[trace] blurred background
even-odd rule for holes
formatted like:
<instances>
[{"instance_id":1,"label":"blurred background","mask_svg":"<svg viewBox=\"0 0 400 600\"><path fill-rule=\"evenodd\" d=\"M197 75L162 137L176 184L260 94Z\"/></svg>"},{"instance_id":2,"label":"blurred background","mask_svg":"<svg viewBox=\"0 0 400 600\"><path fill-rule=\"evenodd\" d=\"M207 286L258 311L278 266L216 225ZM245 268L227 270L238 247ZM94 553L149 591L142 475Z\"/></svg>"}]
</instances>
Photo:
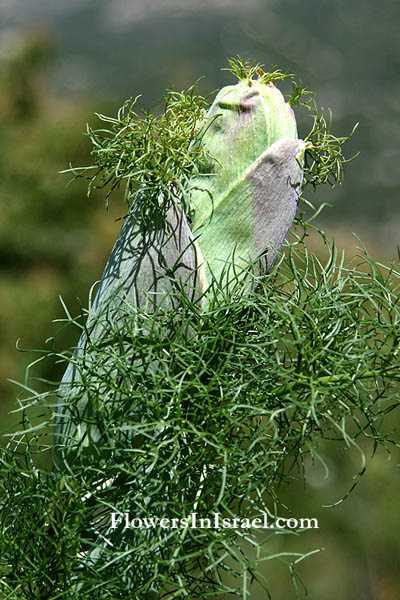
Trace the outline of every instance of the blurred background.
<instances>
[{"instance_id":1,"label":"blurred background","mask_svg":"<svg viewBox=\"0 0 400 600\"><path fill-rule=\"evenodd\" d=\"M63 317L59 293L74 315L86 304L90 285L99 278L121 224L115 219L124 213L122 202L116 197L106 213L103 193L95 190L88 199L84 180L67 185L72 176L57 173L63 169L90 164L90 141L83 134L87 123L100 127L95 111L114 116L125 99L142 93L139 106L152 110L159 104L166 88L184 89L203 76L198 89L204 95L233 81L229 73L219 70L227 65L227 58L238 55L294 73L308 89L315 89L317 104L333 110L333 132L339 136L348 134L356 122L360 123L352 140L345 147L345 155L361 154L346 167L344 185L307 193L310 200L318 204L325 201L334 205L322 212L317 223L351 256L357 252L356 232L376 259L396 260L400 225L398 189L400 181L400 58L399 47L400 3L396 0L305 0L196 0L0 0L0 425L12 425L18 417L7 412L14 408L18 388L8 380L24 381L25 368L37 355L16 350L17 338L21 349L46 348L46 342L60 327L52 321ZM352 476L362 467L358 452L331 445L320 449L331 470L327 479L320 468L309 463L307 487L294 483L286 489L286 501L295 516L318 517L321 528L299 536L279 536L274 547L284 552L326 549L303 562L298 569L307 585L310 598L329 600L396 600L400 599L399 482L395 455L389 463L386 454L381 451L350 498L334 509L321 508L338 500L353 483ZM287 570L277 568L275 561L264 570L275 599L282 600L296 597ZM54 365L40 364L35 368L35 376L57 381L61 374ZM298 113L299 138L307 134L312 121ZM76 342L73 332L62 337L61 350ZM266 595L254 589L252 600L263 600Z\"/></svg>"}]
</instances>

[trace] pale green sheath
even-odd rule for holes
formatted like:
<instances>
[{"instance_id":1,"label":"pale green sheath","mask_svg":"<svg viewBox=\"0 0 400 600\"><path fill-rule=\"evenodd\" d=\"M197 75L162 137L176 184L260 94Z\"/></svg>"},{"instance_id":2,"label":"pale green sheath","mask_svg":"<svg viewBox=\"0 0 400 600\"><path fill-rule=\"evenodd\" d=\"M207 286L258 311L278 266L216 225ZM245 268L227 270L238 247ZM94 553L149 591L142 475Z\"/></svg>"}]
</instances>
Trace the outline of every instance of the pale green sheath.
<instances>
[{"instance_id":1,"label":"pale green sheath","mask_svg":"<svg viewBox=\"0 0 400 600\"><path fill-rule=\"evenodd\" d=\"M286 237L295 215L302 184L302 161L306 144L297 138L296 124L293 112L278 89L272 84L243 80L238 85L225 87L218 94L208 114L208 119L213 119L207 129L203 139L204 147L213 158L192 181L192 201L195 213L192 227L205 262L206 279L209 284L213 276L219 284L226 283L263 253L263 269L268 272L275 261Z\"/></svg>"},{"instance_id":2,"label":"pale green sheath","mask_svg":"<svg viewBox=\"0 0 400 600\"><path fill-rule=\"evenodd\" d=\"M82 333L72 361L67 368L58 391L57 408L54 429L58 458L72 458L79 447L79 452L89 450L99 443L101 436L99 428L94 423L106 398L101 385L101 372L107 372L107 364L92 364L87 349L93 342L105 340L109 327L123 328L123 319L127 311L133 314L137 308L150 312L161 306L173 310L176 302L176 283L183 285L187 295L196 300L199 294L197 254L193 244L193 237L184 214L177 206L170 206L166 222L143 230L138 221L136 210L132 210L126 218L103 273L98 290L89 312L86 327L87 333ZM88 383L87 377L91 369L94 373L93 380L100 382L97 390L95 382L90 398L87 391Z\"/></svg>"}]
</instances>

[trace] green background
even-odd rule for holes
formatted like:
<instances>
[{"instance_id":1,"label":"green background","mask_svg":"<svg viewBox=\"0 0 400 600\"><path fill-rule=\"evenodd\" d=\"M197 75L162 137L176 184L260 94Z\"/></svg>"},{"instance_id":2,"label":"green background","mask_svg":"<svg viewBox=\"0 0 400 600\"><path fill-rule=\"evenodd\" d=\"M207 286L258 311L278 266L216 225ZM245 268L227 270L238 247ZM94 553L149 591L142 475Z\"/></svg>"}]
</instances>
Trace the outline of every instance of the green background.
<instances>
[{"instance_id":1,"label":"green background","mask_svg":"<svg viewBox=\"0 0 400 600\"><path fill-rule=\"evenodd\" d=\"M18 417L6 413L14 407L18 388L7 379L23 381L25 368L37 355L16 351L17 338L22 349L46 347L45 340L56 333L60 325L51 321L63 317L59 293L73 313L79 313L80 302L86 306L90 285L99 278L119 228L118 218L125 210L120 199L116 197L106 213L103 194L97 190L87 199L84 180L66 186L71 176L57 174L71 163L75 166L90 164L90 142L83 134L87 122L97 127L95 111L113 115L126 98L142 94L139 105L152 110L158 105L166 88L183 89L204 75L198 89L205 94L231 82L231 75L222 71L228 57L237 55L292 72L310 89L315 89L317 104L332 109L335 135L346 135L357 121L360 125L345 150L348 157L360 151L360 155L346 168L343 186L308 193L313 203L330 202L333 206L322 213L318 222L349 256L357 252L356 232L376 259L395 260L399 241L400 211L398 188L400 177L400 100L398 36L400 5L397 1L291 0L207 0L192 2L185 0L57 0L7 0L0 3L0 407L2 426L12 425ZM380 452L349 499L334 509L320 508L341 498L353 483L352 476L362 467L358 452L330 445L321 449L331 471L327 479L319 467L308 465L307 487L294 483L285 490L285 498L295 517L318 517L320 528L300 536L279 536L275 547L285 551L326 548L299 566L311 598L329 600L397 600L400 596L399 494L398 455L388 462L386 453ZM265 574L270 579L273 598L284 599L296 597L286 570L267 564ZM40 364L32 373L54 381L62 375L55 366ZM298 115L299 137L306 134L312 122ZM56 339L60 350L76 342L66 334ZM265 596L254 589L253 600L262 600Z\"/></svg>"}]
</instances>

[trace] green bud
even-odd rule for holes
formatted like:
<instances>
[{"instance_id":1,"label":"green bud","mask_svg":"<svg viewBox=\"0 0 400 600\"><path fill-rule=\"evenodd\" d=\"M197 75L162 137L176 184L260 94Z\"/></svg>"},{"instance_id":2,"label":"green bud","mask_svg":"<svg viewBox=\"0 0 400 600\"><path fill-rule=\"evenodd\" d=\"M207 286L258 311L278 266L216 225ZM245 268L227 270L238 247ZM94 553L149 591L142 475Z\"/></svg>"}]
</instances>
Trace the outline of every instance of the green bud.
<instances>
[{"instance_id":1,"label":"green bud","mask_svg":"<svg viewBox=\"0 0 400 600\"><path fill-rule=\"evenodd\" d=\"M193 229L204 263L207 283L211 282L212 275L218 280L232 277L231 268L243 268L255 260L268 248L264 258L264 268L267 272L274 263L286 237L295 215L302 182L302 170L300 164L303 158L306 143L297 139L296 123L292 109L285 101L280 91L271 83L243 80L236 85L223 88L218 94L208 113L202 142L211 159L200 166L199 173L192 181L192 204L194 211Z\"/></svg>"},{"instance_id":2,"label":"green bud","mask_svg":"<svg viewBox=\"0 0 400 600\"><path fill-rule=\"evenodd\" d=\"M174 309L176 285L181 286L194 301L204 292L213 275L219 280L230 276L230 268L235 267L235 278L239 267L246 267L263 253L263 267L267 272L275 260L294 218L302 180L301 162L306 145L304 141L298 140L293 112L274 85L247 80L221 90L209 110L201 140L210 159L193 178L190 186L195 220L191 229L181 206L177 204L170 207L163 222L141 223L140 192L121 230L105 269L95 298L90 308L85 329L59 388L57 414L55 421L55 438L61 462L67 461L78 445L80 449L94 450L102 435L99 428L92 421L92 415L99 413L103 401L101 388L89 397L86 388L86 369L90 362L87 350L91 343L107 338L108 328L119 324L119 306L126 302L133 309L136 305L148 312L161 304ZM99 373L107 372L107 365L95 365Z\"/></svg>"}]
</instances>

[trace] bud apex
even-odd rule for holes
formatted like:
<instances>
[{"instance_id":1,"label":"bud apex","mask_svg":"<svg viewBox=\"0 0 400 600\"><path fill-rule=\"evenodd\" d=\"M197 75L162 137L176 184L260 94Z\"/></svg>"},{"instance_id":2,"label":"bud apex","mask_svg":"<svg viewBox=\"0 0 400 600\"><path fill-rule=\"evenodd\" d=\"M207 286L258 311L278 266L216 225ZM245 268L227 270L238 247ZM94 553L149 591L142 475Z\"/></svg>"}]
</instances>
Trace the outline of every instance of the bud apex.
<instances>
[{"instance_id":1,"label":"bud apex","mask_svg":"<svg viewBox=\"0 0 400 600\"><path fill-rule=\"evenodd\" d=\"M297 138L296 123L292 109L285 101L281 92L271 83L243 80L236 85L223 88L218 94L208 113L203 139L204 147L211 158L207 164L202 164L197 175L192 182L192 203L194 210L193 228L205 267L207 282L211 282L212 275L218 280L228 275L231 266L244 267L264 253L264 268L268 271L275 261L295 216L298 199L301 193L302 175L301 162L303 158L306 144Z\"/></svg>"}]
</instances>

